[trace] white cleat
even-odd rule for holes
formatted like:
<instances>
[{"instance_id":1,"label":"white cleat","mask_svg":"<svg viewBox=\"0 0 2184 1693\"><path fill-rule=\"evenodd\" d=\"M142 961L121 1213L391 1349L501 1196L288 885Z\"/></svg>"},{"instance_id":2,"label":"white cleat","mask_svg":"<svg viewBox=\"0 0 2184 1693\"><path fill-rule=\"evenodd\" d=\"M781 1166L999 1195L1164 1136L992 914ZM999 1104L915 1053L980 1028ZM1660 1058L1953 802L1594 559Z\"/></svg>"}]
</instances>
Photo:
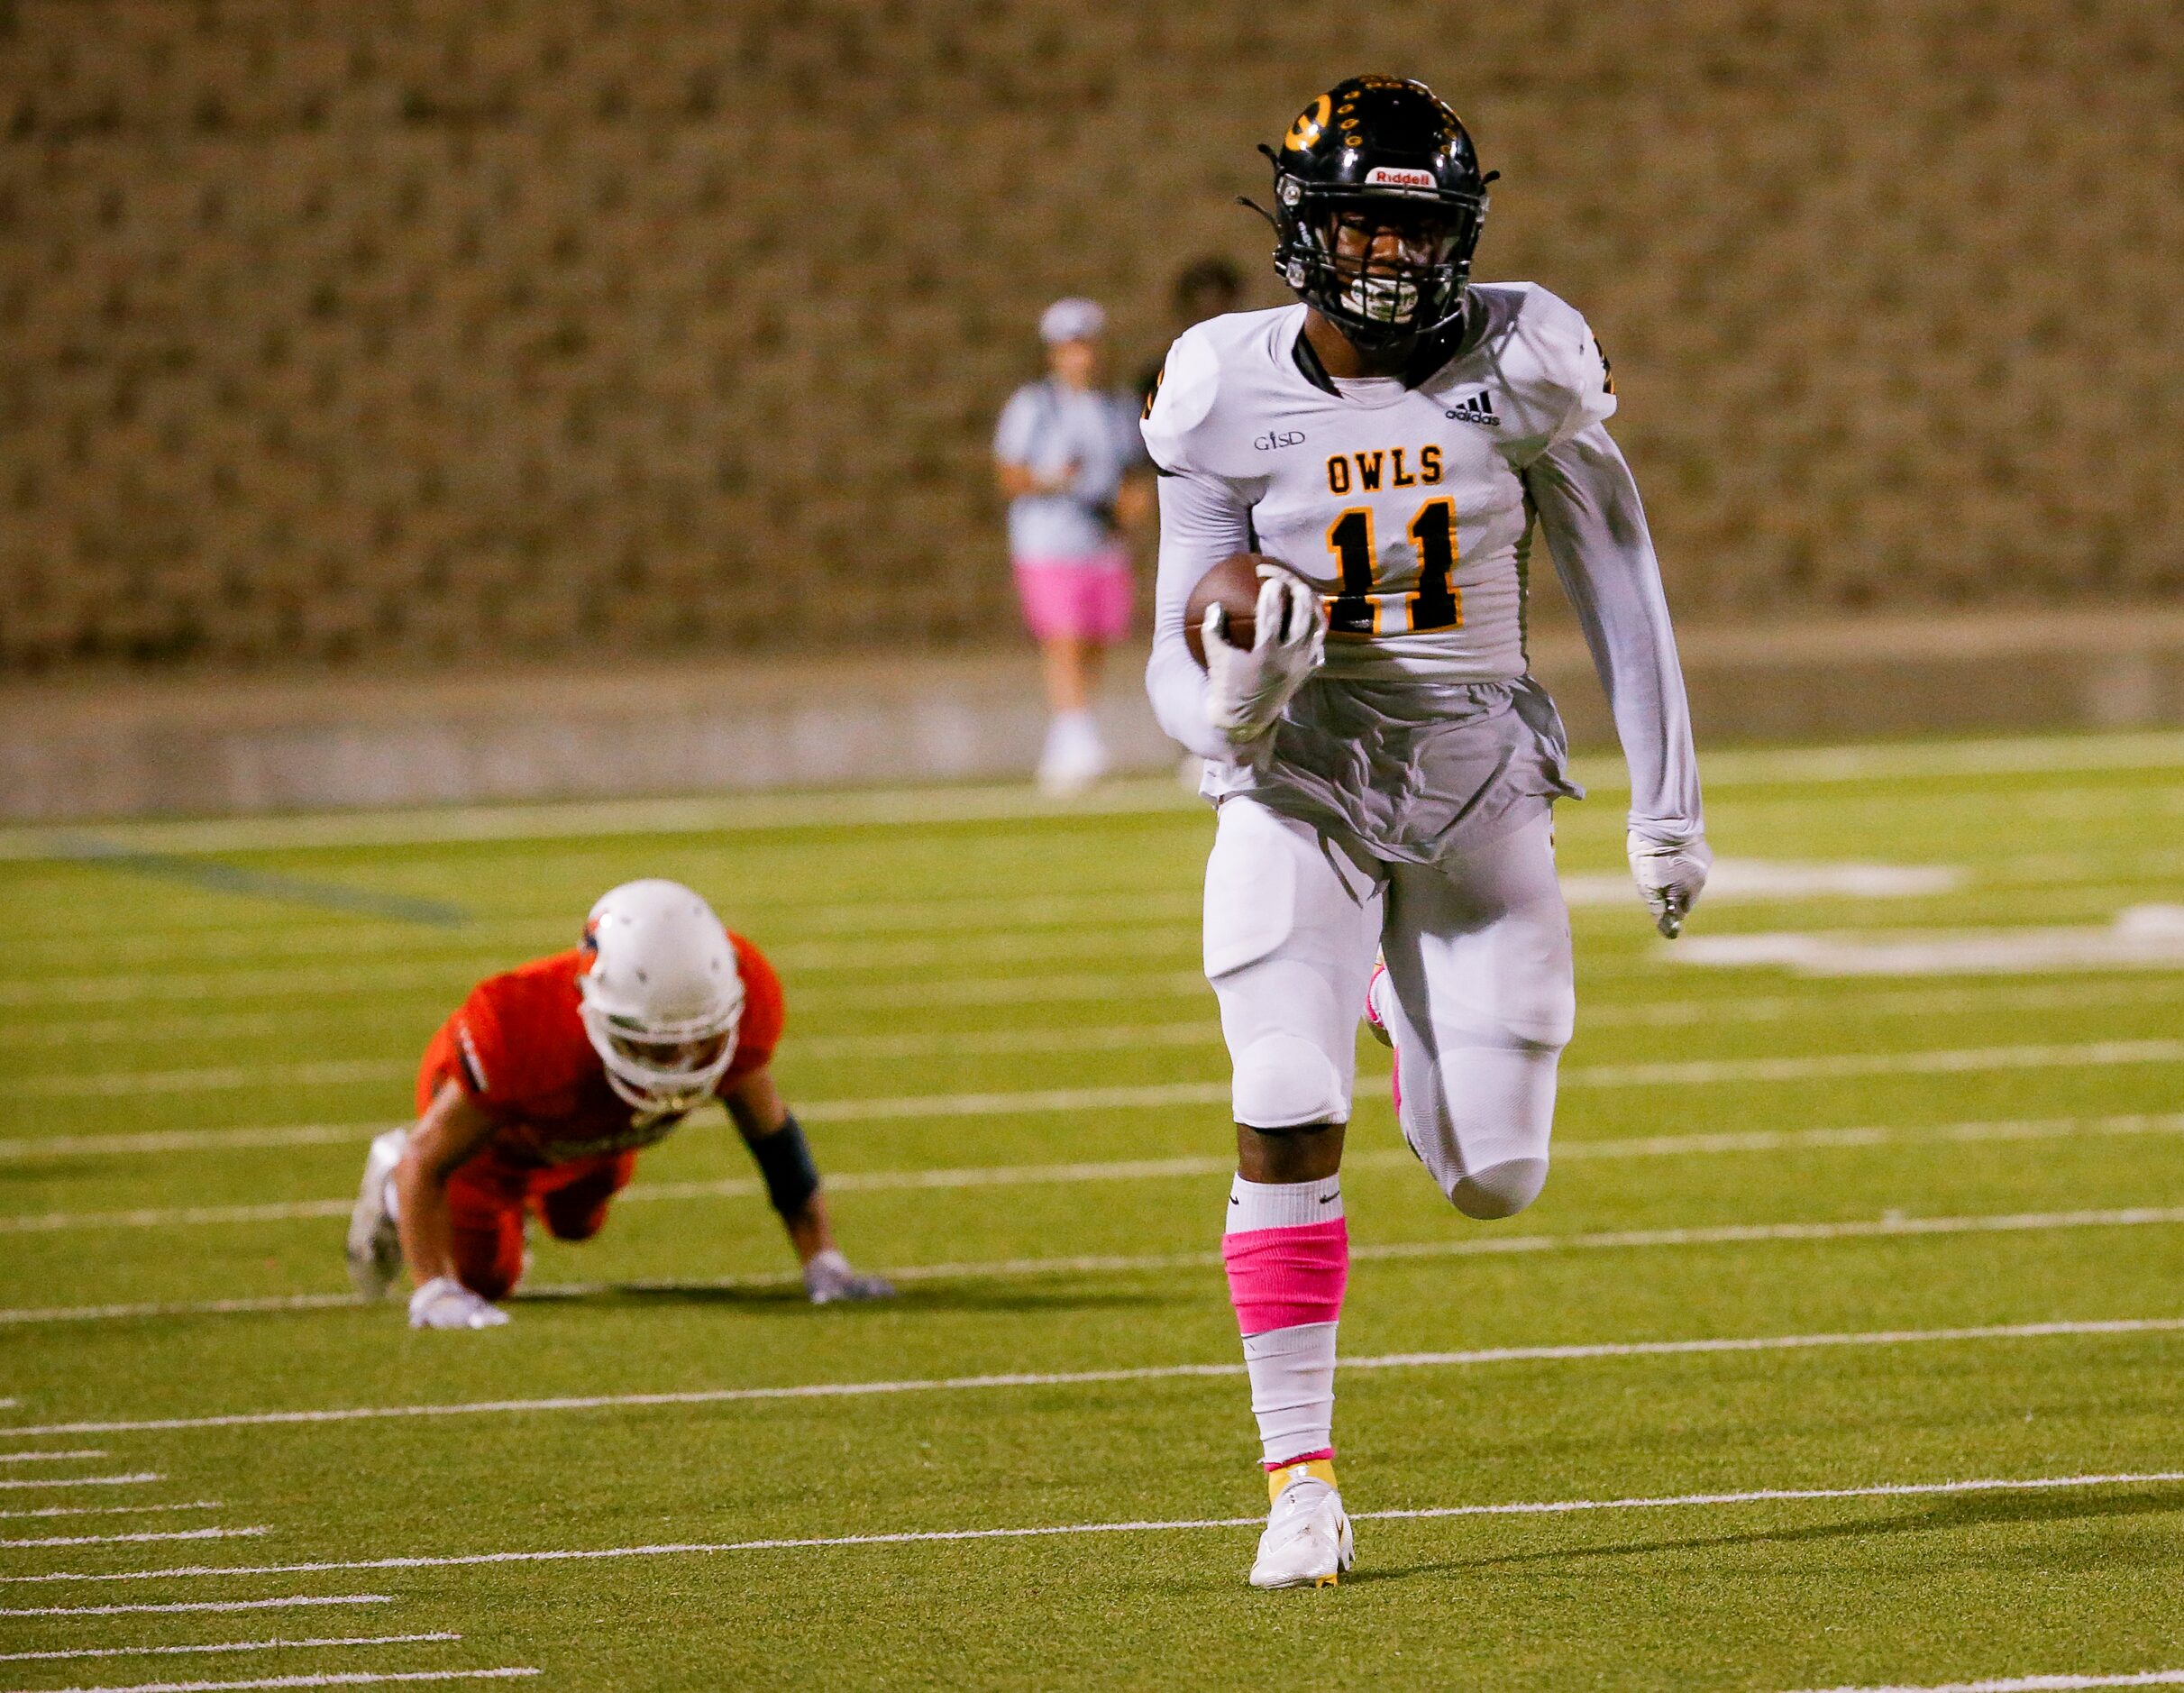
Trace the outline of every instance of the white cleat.
<instances>
[{"instance_id":1,"label":"white cleat","mask_svg":"<svg viewBox=\"0 0 2184 1693\"><path fill-rule=\"evenodd\" d=\"M1249 1578L1250 1586L1264 1589L1337 1586L1339 1572L1354 1563L1353 1534L1334 1480L1332 1464L1321 1460L1288 1466L1269 1475L1270 1490L1277 1487Z\"/></svg>"},{"instance_id":2,"label":"white cleat","mask_svg":"<svg viewBox=\"0 0 2184 1693\"><path fill-rule=\"evenodd\" d=\"M403 1266L396 1217L388 1202L390 1178L407 1144L407 1130L395 1129L383 1132L371 1141L347 1234L346 1257L352 1281L361 1297L373 1301L383 1297Z\"/></svg>"}]
</instances>

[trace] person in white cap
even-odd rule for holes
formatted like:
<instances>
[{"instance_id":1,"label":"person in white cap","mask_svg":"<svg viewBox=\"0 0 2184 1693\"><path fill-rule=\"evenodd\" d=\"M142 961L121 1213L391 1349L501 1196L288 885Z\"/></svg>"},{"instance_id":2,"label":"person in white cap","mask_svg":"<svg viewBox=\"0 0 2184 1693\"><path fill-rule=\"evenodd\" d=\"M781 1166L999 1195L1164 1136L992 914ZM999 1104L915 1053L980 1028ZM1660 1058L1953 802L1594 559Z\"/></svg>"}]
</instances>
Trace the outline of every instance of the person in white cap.
<instances>
[{"instance_id":1,"label":"person in white cap","mask_svg":"<svg viewBox=\"0 0 2184 1693\"><path fill-rule=\"evenodd\" d=\"M1081 791L1105 773L1108 759L1090 708L1106 651L1128 634L1133 595L1131 567L1123 533L1149 516L1150 499L1137 407L1122 393L1101 387L1105 315L1096 301L1073 297L1055 301L1041 315L1039 332L1046 348L1049 375L1016 391L1001 415L994 444L999 486L1010 499L1008 536L1026 624L1042 648L1050 721L1037 775L1044 791L1061 796Z\"/></svg>"}]
</instances>

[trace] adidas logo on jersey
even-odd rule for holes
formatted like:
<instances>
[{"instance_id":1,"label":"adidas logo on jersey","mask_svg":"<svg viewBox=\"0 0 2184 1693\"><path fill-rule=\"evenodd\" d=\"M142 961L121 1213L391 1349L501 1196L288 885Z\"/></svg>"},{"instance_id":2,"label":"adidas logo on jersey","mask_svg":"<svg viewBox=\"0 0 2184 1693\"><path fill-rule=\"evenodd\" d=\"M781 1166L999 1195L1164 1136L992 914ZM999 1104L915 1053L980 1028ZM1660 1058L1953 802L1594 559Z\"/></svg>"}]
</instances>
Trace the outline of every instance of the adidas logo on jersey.
<instances>
[{"instance_id":1,"label":"adidas logo on jersey","mask_svg":"<svg viewBox=\"0 0 2184 1693\"><path fill-rule=\"evenodd\" d=\"M1481 390L1476 394L1459 399L1444 414L1448 418L1475 423L1489 427L1499 427L1503 420L1494 413L1489 390Z\"/></svg>"}]
</instances>

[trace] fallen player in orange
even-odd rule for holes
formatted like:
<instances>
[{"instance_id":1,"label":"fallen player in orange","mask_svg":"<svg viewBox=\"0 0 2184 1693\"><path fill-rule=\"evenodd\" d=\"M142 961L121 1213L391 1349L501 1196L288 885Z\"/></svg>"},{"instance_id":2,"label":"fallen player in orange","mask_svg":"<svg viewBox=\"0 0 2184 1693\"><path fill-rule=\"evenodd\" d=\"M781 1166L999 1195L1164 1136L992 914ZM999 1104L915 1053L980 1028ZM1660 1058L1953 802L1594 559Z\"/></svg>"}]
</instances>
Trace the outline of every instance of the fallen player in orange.
<instances>
[{"instance_id":1,"label":"fallen player in orange","mask_svg":"<svg viewBox=\"0 0 2184 1693\"><path fill-rule=\"evenodd\" d=\"M780 978L755 946L726 930L702 898L683 885L655 878L614 888L593 906L580 946L483 980L429 1043L417 1079L417 1124L373 1139L346 1244L352 1281L366 1297L381 1297L406 1261L412 1278L409 1321L416 1328L480 1329L508 1321L498 1306L524 1274L525 1221L535 1218L561 1240L587 1240L602 1228L612 1196L631 1181L637 1151L667 1137L691 1109L718 1096L747 1144L801 1262L806 1292L814 1304L891 1296L887 1281L856 1274L835 1244L817 1172L800 1129L779 1095L769 1066L785 1015Z\"/></svg>"}]
</instances>

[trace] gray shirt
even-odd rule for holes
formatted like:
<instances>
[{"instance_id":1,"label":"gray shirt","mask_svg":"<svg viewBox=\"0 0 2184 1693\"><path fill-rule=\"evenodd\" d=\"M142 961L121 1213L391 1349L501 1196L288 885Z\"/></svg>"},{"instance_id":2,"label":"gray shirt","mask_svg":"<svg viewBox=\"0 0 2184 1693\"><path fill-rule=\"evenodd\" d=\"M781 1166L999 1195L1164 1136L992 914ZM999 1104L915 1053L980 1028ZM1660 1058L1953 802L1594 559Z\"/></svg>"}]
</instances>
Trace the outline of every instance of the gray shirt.
<instances>
[{"instance_id":1,"label":"gray shirt","mask_svg":"<svg viewBox=\"0 0 2184 1693\"><path fill-rule=\"evenodd\" d=\"M1136 403L1119 391L1073 389L1050 380L1019 388L1002 412L996 429L993 453L1001 462L1025 467L1042 478L1059 476L1074 464L1074 476L1065 493L1022 495L1010 502L1009 532L1011 554L1019 560L1064 563L1103 554L1115 545L1114 505L1125 474L1146 462Z\"/></svg>"}]
</instances>

